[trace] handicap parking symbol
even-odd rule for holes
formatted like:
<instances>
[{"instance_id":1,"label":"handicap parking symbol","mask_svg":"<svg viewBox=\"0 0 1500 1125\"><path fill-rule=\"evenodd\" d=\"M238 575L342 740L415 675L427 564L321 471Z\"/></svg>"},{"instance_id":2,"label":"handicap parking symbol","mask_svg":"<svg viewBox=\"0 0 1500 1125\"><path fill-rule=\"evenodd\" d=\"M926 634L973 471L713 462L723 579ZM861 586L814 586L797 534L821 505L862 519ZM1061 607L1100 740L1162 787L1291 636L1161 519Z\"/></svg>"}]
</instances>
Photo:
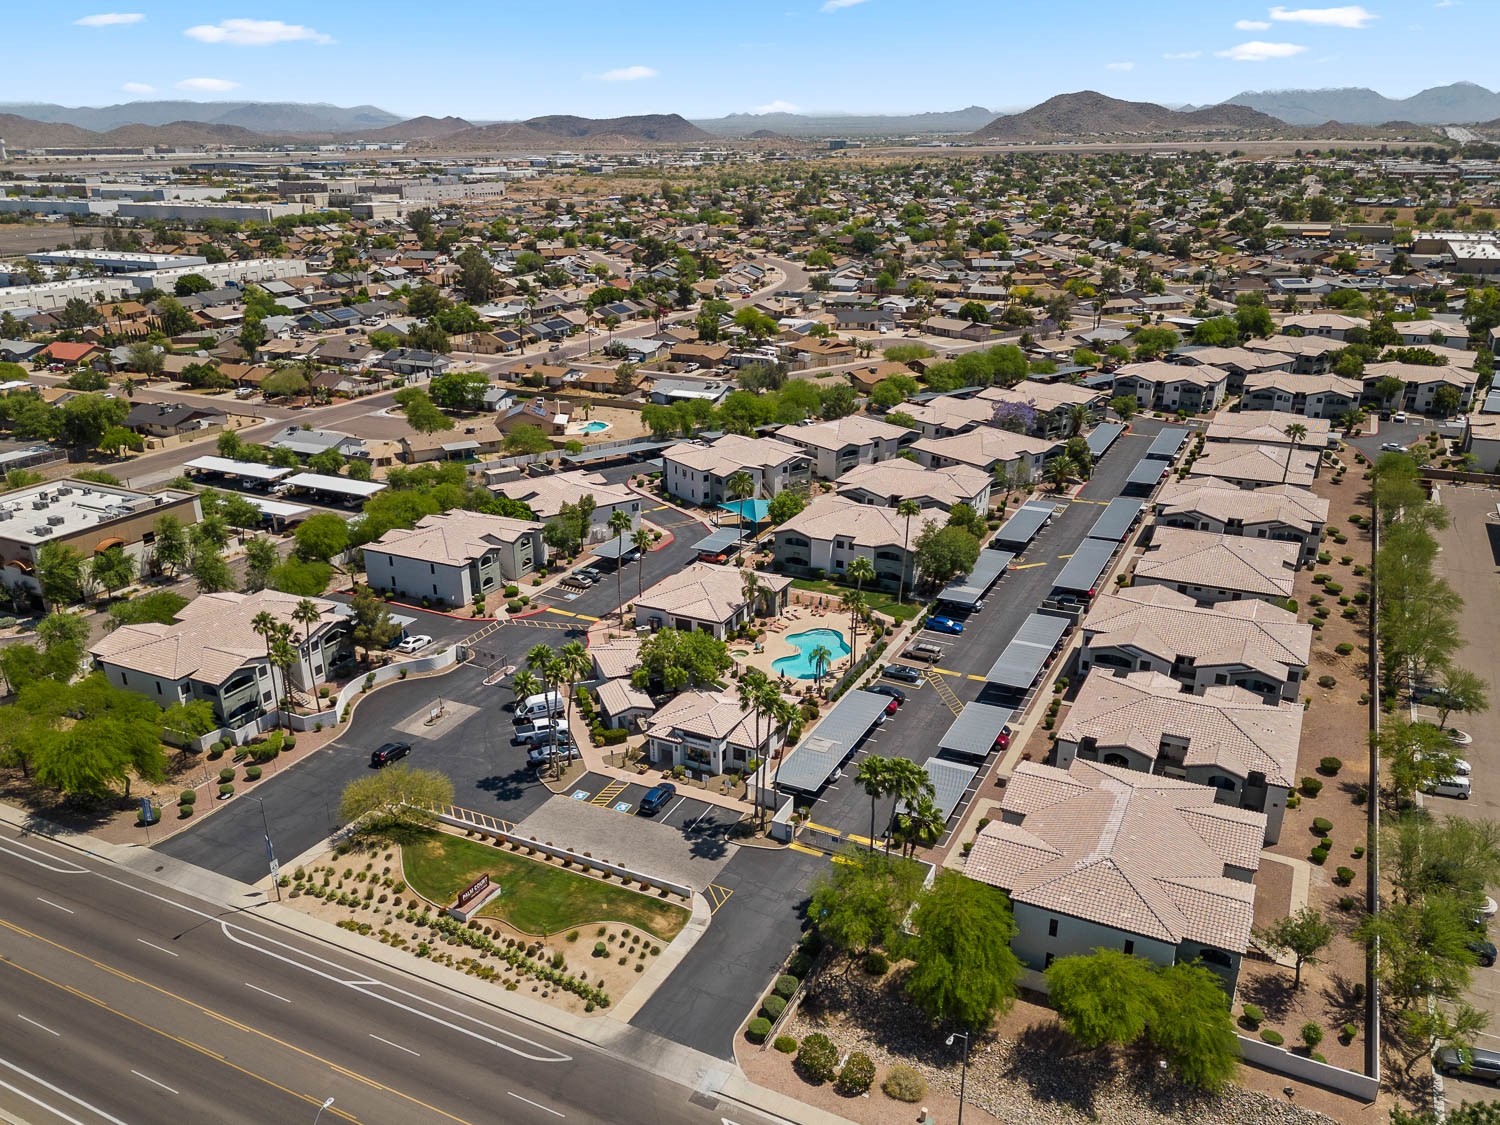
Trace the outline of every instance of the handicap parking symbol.
<instances>
[{"instance_id":1,"label":"handicap parking symbol","mask_svg":"<svg viewBox=\"0 0 1500 1125\"><path fill-rule=\"evenodd\" d=\"M614 811L625 812L629 812L633 805L629 802L618 802L613 805Z\"/></svg>"},{"instance_id":2,"label":"handicap parking symbol","mask_svg":"<svg viewBox=\"0 0 1500 1125\"><path fill-rule=\"evenodd\" d=\"M579 789L572 792L571 797L576 800L587 801L592 795L586 790Z\"/></svg>"}]
</instances>

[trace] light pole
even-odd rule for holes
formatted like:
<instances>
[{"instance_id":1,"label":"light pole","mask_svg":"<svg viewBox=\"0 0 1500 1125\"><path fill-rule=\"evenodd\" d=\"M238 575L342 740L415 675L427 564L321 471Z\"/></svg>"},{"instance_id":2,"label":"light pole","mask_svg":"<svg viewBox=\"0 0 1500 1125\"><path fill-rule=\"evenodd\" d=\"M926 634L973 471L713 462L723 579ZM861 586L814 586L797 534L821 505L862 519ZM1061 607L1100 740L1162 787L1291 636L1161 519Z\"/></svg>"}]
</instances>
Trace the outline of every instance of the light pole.
<instances>
[{"instance_id":1,"label":"light pole","mask_svg":"<svg viewBox=\"0 0 1500 1125\"><path fill-rule=\"evenodd\" d=\"M263 822L263 828L268 860L277 901L281 901L279 882L279 868L276 861L270 836L268 823L264 806L264 799L246 794L246 798L259 804Z\"/></svg>"},{"instance_id":2,"label":"light pole","mask_svg":"<svg viewBox=\"0 0 1500 1125\"><path fill-rule=\"evenodd\" d=\"M330 1107L335 1101L334 1097L330 1096L322 1103L315 1116L313 1125L317 1125L322 1112Z\"/></svg>"},{"instance_id":3,"label":"light pole","mask_svg":"<svg viewBox=\"0 0 1500 1125\"><path fill-rule=\"evenodd\" d=\"M966 1082L967 1059L969 1047L970 1034L959 1032L954 1032L947 1037L946 1044L952 1047L956 1038L961 1038L963 1043L960 1100L958 1112L958 1125L962 1125L962 1118L965 1095Z\"/></svg>"}]
</instances>

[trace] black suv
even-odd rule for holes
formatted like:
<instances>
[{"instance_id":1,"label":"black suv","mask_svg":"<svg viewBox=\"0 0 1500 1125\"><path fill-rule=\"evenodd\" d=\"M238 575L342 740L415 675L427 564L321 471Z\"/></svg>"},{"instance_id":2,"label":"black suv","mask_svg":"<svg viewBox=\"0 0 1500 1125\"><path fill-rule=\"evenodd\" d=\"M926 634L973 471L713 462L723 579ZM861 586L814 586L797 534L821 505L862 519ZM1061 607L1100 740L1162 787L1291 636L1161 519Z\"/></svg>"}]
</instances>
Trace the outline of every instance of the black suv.
<instances>
[{"instance_id":1,"label":"black suv","mask_svg":"<svg viewBox=\"0 0 1500 1125\"><path fill-rule=\"evenodd\" d=\"M411 744L404 742L393 742L384 744L371 753L371 766L377 768L382 767L407 756L411 750Z\"/></svg>"}]
</instances>

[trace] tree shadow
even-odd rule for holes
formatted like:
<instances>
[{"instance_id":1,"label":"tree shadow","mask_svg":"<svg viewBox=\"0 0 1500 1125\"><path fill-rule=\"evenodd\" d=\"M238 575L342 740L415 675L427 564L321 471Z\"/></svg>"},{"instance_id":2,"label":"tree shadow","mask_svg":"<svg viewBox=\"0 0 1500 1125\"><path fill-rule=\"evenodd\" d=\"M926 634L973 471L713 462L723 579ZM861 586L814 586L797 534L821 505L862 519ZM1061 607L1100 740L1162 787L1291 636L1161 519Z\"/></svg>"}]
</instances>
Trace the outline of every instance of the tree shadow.
<instances>
[{"instance_id":1,"label":"tree shadow","mask_svg":"<svg viewBox=\"0 0 1500 1125\"><path fill-rule=\"evenodd\" d=\"M495 774L477 780L474 787L478 790L490 794L496 803L505 803L520 800L533 782L529 777L530 771L526 769L519 769L505 775Z\"/></svg>"},{"instance_id":2,"label":"tree shadow","mask_svg":"<svg viewBox=\"0 0 1500 1125\"><path fill-rule=\"evenodd\" d=\"M1321 991L1327 1009L1337 1022L1361 1024L1366 1004L1363 981L1357 981L1342 973L1334 972L1327 979Z\"/></svg>"},{"instance_id":3,"label":"tree shadow","mask_svg":"<svg viewBox=\"0 0 1500 1125\"><path fill-rule=\"evenodd\" d=\"M1293 988L1293 976L1281 974L1291 972L1276 965L1277 973L1256 974L1241 978L1238 988L1238 997L1244 1004L1251 1004L1261 1009L1269 1020L1273 1021L1282 1018L1291 1010L1299 991Z\"/></svg>"},{"instance_id":4,"label":"tree shadow","mask_svg":"<svg viewBox=\"0 0 1500 1125\"><path fill-rule=\"evenodd\" d=\"M1034 1099L1055 1105L1064 1105L1088 1119L1098 1120L1098 1100L1100 1092L1114 1077L1115 1068L1108 1052L1079 1052L1078 1045L1059 1024L1048 1022L1038 1022L1029 1025L1016 1036L1010 1059L1002 1071L1003 1076L1024 1086Z\"/></svg>"}]
</instances>

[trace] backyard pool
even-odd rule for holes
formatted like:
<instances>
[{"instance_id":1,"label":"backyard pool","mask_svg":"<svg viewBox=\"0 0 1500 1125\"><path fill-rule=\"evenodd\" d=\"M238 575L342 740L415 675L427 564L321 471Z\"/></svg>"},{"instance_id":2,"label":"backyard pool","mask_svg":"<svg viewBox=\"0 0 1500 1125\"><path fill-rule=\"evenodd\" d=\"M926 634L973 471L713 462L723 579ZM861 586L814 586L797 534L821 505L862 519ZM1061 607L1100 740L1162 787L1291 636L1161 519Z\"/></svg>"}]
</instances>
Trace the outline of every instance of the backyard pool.
<instances>
[{"instance_id":1,"label":"backyard pool","mask_svg":"<svg viewBox=\"0 0 1500 1125\"><path fill-rule=\"evenodd\" d=\"M832 664L850 653L850 647L840 631L827 628L819 628L787 636L785 641L799 650L797 655L780 658L774 661L772 667L778 673L798 679L813 679L818 675L812 659L812 653L821 647L826 648L831 655L823 668L825 675Z\"/></svg>"},{"instance_id":2,"label":"backyard pool","mask_svg":"<svg viewBox=\"0 0 1500 1125\"><path fill-rule=\"evenodd\" d=\"M603 421L591 421L583 424L579 429L577 433L589 435L600 433L605 431L611 428L611 424Z\"/></svg>"}]
</instances>

